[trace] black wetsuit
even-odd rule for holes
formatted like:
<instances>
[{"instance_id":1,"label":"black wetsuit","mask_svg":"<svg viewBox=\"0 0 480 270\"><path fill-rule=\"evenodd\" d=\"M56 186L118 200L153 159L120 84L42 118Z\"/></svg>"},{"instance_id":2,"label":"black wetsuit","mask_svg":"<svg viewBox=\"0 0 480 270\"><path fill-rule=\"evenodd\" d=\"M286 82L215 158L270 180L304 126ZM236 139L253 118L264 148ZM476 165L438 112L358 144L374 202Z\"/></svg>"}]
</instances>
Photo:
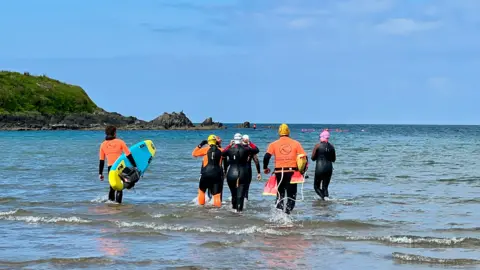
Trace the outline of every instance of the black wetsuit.
<instances>
[{"instance_id":1,"label":"black wetsuit","mask_svg":"<svg viewBox=\"0 0 480 270\"><path fill-rule=\"evenodd\" d=\"M207 164L201 168L201 175L199 183L199 189L205 193L208 189L212 196L216 195L221 193L223 185L222 168L220 162L222 156L222 152L216 145L211 145L207 153Z\"/></svg>"},{"instance_id":2,"label":"black wetsuit","mask_svg":"<svg viewBox=\"0 0 480 270\"><path fill-rule=\"evenodd\" d=\"M249 156L252 156L258 153L259 151L257 147L252 147L239 144L234 145L225 149L222 154L225 157L229 157L227 162L227 158L224 159L224 167L226 171L227 181L231 192L232 200L232 207L238 211L242 211L244 202L245 195L247 190L246 187L251 179L251 172L249 175L248 164L249 166L248 160Z\"/></svg>"},{"instance_id":3,"label":"black wetsuit","mask_svg":"<svg viewBox=\"0 0 480 270\"><path fill-rule=\"evenodd\" d=\"M314 188L316 192L321 198L322 200L326 197L329 197L328 188L331 178L333 170L333 164L336 160L336 156L335 149L333 145L327 142L322 142L316 145L312 153L312 160L317 162L316 163L314 182Z\"/></svg>"},{"instance_id":4,"label":"black wetsuit","mask_svg":"<svg viewBox=\"0 0 480 270\"><path fill-rule=\"evenodd\" d=\"M225 175L224 174L224 170L221 170L221 176L220 193L220 200L224 201L223 200L223 187ZM208 189L207 195L211 200L213 195L212 194L211 189ZM202 171L203 166L202 164L200 173L201 175ZM221 145L217 144L217 147L221 147Z\"/></svg>"}]
</instances>

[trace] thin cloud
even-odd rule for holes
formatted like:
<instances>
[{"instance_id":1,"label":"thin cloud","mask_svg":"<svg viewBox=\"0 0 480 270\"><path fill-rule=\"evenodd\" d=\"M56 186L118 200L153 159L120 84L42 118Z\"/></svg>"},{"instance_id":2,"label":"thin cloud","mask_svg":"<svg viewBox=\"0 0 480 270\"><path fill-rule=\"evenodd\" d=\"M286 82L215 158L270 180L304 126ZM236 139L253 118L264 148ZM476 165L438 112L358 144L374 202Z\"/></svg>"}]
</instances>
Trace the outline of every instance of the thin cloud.
<instances>
[{"instance_id":1,"label":"thin cloud","mask_svg":"<svg viewBox=\"0 0 480 270\"><path fill-rule=\"evenodd\" d=\"M317 16L326 15L330 14L330 11L324 9L316 8L310 8L312 9L307 8L303 8L291 6L280 6L272 10L272 13L277 15L298 16Z\"/></svg>"},{"instance_id":2,"label":"thin cloud","mask_svg":"<svg viewBox=\"0 0 480 270\"><path fill-rule=\"evenodd\" d=\"M299 19L295 19L288 22L288 27L294 29L303 29L311 27L314 24L314 20L310 18L297 18Z\"/></svg>"},{"instance_id":3,"label":"thin cloud","mask_svg":"<svg viewBox=\"0 0 480 270\"><path fill-rule=\"evenodd\" d=\"M428 31L439 27L441 23L437 22L416 21L412 19L404 18L393 18L395 19L390 19L376 26L377 30L384 33L388 34L397 35L408 35L417 32Z\"/></svg>"},{"instance_id":4,"label":"thin cloud","mask_svg":"<svg viewBox=\"0 0 480 270\"><path fill-rule=\"evenodd\" d=\"M337 7L342 11L353 13L375 13L384 12L390 10L394 7L395 3L393 0L350 0L348 1L337 3Z\"/></svg>"}]
</instances>

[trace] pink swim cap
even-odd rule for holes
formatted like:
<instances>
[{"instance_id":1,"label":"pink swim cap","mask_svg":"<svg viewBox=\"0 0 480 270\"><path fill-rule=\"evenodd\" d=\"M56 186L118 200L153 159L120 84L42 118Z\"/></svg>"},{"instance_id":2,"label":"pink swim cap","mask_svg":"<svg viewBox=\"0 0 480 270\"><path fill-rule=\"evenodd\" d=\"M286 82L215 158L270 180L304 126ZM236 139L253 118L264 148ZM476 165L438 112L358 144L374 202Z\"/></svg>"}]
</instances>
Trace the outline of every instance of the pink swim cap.
<instances>
[{"instance_id":1,"label":"pink swim cap","mask_svg":"<svg viewBox=\"0 0 480 270\"><path fill-rule=\"evenodd\" d=\"M321 132L320 137L320 141L323 142L328 142L329 138L330 138L330 134L327 130L323 130L325 131Z\"/></svg>"}]
</instances>

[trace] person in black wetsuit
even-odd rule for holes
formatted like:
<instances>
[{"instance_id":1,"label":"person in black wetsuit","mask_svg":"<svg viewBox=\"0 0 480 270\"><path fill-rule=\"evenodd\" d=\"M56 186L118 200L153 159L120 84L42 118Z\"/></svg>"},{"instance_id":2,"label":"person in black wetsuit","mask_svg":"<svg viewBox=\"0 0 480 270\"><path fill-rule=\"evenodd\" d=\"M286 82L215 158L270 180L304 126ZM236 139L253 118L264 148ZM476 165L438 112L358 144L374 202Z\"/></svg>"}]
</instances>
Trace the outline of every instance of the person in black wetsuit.
<instances>
[{"instance_id":1,"label":"person in black wetsuit","mask_svg":"<svg viewBox=\"0 0 480 270\"><path fill-rule=\"evenodd\" d=\"M222 174L221 178L222 180L219 188L220 190L220 200L223 201L223 184L225 177L224 172L222 169ZM222 144L221 146L222 140L220 136L216 136L217 146L218 147L222 150ZM210 201L213 197L211 189L207 189L207 195L209 198ZM201 175L203 166L203 164L202 164L200 172L200 176Z\"/></svg>"},{"instance_id":2,"label":"person in black wetsuit","mask_svg":"<svg viewBox=\"0 0 480 270\"><path fill-rule=\"evenodd\" d=\"M315 174L314 181L314 189L316 193L320 196L322 200L328 199L329 195L328 189L332 174L333 170L333 164L336 160L336 154L334 146L328 142L330 134L326 129L320 135L320 143L315 145L314 150L313 148L311 159L316 162Z\"/></svg>"},{"instance_id":3,"label":"person in black wetsuit","mask_svg":"<svg viewBox=\"0 0 480 270\"><path fill-rule=\"evenodd\" d=\"M221 207L221 194L223 185L222 170L221 164L222 160L222 148L218 146L218 142L215 135L210 135L207 140L202 141L199 145L194 148L192 152L192 157L203 157L202 166L197 198L200 205L205 205L205 195L207 190L210 190L213 197L213 205L217 207ZM208 144L209 147L203 147Z\"/></svg>"},{"instance_id":4,"label":"person in black wetsuit","mask_svg":"<svg viewBox=\"0 0 480 270\"><path fill-rule=\"evenodd\" d=\"M254 162L256 167L257 173L257 180L261 181L262 175L261 177L260 165L257 154L249 156L248 161L248 175L249 173L248 180L248 184L246 185L245 200L248 201L249 188L250 186L253 173L252 172L252 168L251 163L253 159ZM255 146L250 140L248 135L244 134L242 137L242 144L256 148L256 144Z\"/></svg>"},{"instance_id":5,"label":"person in black wetsuit","mask_svg":"<svg viewBox=\"0 0 480 270\"><path fill-rule=\"evenodd\" d=\"M242 139L241 134L237 133L234 137L234 142L225 148L225 149L222 153L222 157L224 157L224 167L227 180L231 193L232 199L232 208L239 212L243 211L244 200L246 192L246 187L249 181L248 164L248 157L259 153L257 146L249 146L241 144Z\"/></svg>"}]
</instances>

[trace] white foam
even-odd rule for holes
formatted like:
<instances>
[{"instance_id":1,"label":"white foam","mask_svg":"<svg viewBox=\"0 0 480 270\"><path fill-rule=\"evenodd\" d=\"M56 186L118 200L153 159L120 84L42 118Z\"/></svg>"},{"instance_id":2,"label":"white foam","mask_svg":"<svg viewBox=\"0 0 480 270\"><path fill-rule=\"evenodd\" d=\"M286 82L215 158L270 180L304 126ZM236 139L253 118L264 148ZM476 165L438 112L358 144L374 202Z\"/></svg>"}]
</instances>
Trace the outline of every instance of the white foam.
<instances>
[{"instance_id":1,"label":"white foam","mask_svg":"<svg viewBox=\"0 0 480 270\"><path fill-rule=\"evenodd\" d=\"M108 201L108 195L101 195L91 200L90 202L97 203L105 202Z\"/></svg>"},{"instance_id":2,"label":"white foam","mask_svg":"<svg viewBox=\"0 0 480 270\"><path fill-rule=\"evenodd\" d=\"M466 238L428 238L424 237L406 236L385 236L381 237L363 236L350 236L346 238L349 240L378 240L392 243L405 244L412 244L429 243L433 243L443 245L454 245L462 242L466 240Z\"/></svg>"},{"instance_id":3,"label":"white foam","mask_svg":"<svg viewBox=\"0 0 480 270\"><path fill-rule=\"evenodd\" d=\"M5 212L0 212L0 216L5 216L12 215L18 212L18 209L14 210Z\"/></svg>"},{"instance_id":4,"label":"white foam","mask_svg":"<svg viewBox=\"0 0 480 270\"><path fill-rule=\"evenodd\" d=\"M48 217L26 216L20 216L4 215L0 215L0 220L17 221L23 221L29 223L56 223L60 222L73 223L89 223L92 221L82 219L74 216L66 218L62 217Z\"/></svg>"},{"instance_id":5,"label":"white foam","mask_svg":"<svg viewBox=\"0 0 480 270\"><path fill-rule=\"evenodd\" d=\"M168 217L181 218L181 216L176 214L159 214L161 213L157 214L150 215L151 217L156 218Z\"/></svg>"},{"instance_id":6,"label":"white foam","mask_svg":"<svg viewBox=\"0 0 480 270\"><path fill-rule=\"evenodd\" d=\"M207 227L190 227L179 225L173 225L163 224L161 225L153 223L133 222L124 222L114 221L118 227L141 227L160 231L164 230L173 231L199 232L206 233L218 233L240 235L256 233L259 233L275 235L283 235L283 233L275 230L271 229L262 228L257 226L251 226L246 228L230 229L226 229Z\"/></svg>"},{"instance_id":7,"label":"white foam","mask_svg":"<svg viewBox=\"0 0 480 270\"><path fill-rule=\"evenodd\" d=\"M213 200L211 198L210 199L206 193L205 195L205 204L208 205L213 205ZM192 200L192 203L196 204L194 205L199 205L198 201L198 197L194 197Z\"/></svg>"},{"instance_id":8,"label":"white foam","mask_svg":"<svg viewBox=\"0 0 480 270\"><path fill-rule=\"evenodd\" d=\"M274 225L289 226L293 226L293 220L291 216L285 213L281 210L276 208L272 208L271 207L270 212L269 222L276 224Z\"/></svg>"}]
</instances>

